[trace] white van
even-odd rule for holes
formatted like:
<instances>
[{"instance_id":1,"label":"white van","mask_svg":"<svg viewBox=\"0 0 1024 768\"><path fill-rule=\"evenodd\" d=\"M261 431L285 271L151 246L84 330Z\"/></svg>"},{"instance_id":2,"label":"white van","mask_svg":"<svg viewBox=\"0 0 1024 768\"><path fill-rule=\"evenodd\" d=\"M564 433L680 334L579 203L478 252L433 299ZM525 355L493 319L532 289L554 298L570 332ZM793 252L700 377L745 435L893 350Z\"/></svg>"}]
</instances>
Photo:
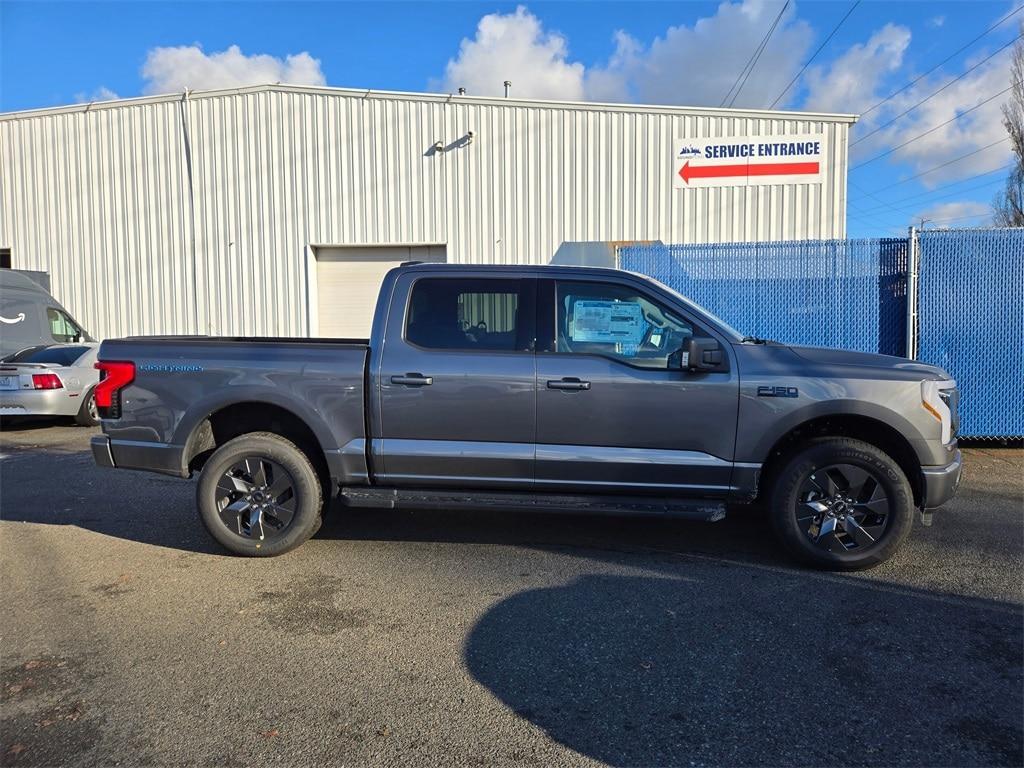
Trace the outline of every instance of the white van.
<instances>
[{"instance_id":1,"label":"white van","mask_svg":"<svg viewBox=\"0 0 1024 768\"><path fill-rule=\"evenodd\" d=\"M30 278L11 269L0 269L0 360L29 347L68 343L91 342L95 341L57 300L41 286Z\"/></svg>"}]
</instances>

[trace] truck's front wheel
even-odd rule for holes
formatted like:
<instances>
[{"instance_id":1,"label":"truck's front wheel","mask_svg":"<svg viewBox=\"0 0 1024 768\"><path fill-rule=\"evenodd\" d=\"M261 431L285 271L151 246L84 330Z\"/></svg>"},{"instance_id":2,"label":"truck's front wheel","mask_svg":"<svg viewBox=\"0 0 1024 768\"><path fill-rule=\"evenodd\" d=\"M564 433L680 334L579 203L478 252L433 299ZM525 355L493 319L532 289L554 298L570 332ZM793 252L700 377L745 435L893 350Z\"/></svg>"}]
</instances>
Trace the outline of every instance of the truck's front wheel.
<instances>
[{"instance_id":1,"label":"truck's front wheel","mask_svg":"<svg viewBox=\"0 0 1024 768\"><path fill-rule=\"evenodd\" d=\"M854 570L872 567L890 558L911 530L914 510L913 495L905 474L894 460L875 446L849 438L821 438L813 441L790 458L776 478L771 498L772 524L779 539L792 554L811 565L836 570Z\"/></svg>"},{"instance_id":2,"label":"truck's front wheel","mask_svg":"<svg viewBox=\"0 0 1024 768\"><path fill-rule=\"evenodd\" d=\"M212 536L227 549L237 554L249 556L275 556L291 550L309 539L320 528L322 503L321 483L308 457L291 442L273 433L249 433L230 440L214 452L204 465L197 488L197 503L202 521Z\"/></svg>"}]
</instances>

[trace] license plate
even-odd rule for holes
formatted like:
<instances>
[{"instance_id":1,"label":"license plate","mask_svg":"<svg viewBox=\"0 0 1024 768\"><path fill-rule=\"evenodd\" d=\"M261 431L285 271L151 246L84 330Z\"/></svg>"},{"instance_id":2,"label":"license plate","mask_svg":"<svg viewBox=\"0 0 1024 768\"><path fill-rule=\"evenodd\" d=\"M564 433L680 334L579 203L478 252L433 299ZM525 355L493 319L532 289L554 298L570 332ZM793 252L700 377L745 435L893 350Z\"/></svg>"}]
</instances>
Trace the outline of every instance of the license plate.
<instances>
[{"instance_id":1,"label":"license plate","mask_svg":"<svg viewBox=\"0 0 1024 768\"><path fill-rule=\"evenodd\" d=\"M18 376L0 376L0 390L14 390L18 389Z\"/></svg>"}]
</instances>

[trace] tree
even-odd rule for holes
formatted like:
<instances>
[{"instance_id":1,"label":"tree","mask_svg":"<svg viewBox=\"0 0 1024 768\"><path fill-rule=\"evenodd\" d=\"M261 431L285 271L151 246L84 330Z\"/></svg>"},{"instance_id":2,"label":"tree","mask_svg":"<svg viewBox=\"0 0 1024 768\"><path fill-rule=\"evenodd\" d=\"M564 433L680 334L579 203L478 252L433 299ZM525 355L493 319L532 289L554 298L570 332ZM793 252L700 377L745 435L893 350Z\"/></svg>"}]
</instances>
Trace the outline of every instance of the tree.
<instances>
[{"instance_id":1,"label":"tree","mask_svg":"<svg viewBox=\"0 0 1024 768\"><path fill-rule=\"evenodd\" d=\"M1017 41L1013 48L1011 63L1011 83L1012 87L1010 99L1003 107L1003 123L1010 137L1012 147L1015 157L1015 163L1006 181L1005 189L997 194L994 204L994 224L1001 227L1024 227L1024 38Z\"/></svg>"}]
</instances>

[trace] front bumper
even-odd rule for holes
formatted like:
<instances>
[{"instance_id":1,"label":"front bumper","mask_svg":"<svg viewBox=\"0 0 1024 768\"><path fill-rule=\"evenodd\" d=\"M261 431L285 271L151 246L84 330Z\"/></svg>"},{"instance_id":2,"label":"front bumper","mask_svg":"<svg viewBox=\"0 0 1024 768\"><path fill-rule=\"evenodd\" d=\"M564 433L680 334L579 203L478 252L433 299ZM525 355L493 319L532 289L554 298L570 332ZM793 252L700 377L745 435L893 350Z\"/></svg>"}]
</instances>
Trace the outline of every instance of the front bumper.
<instances>
[{"instance_id":1,"label":"front bumper","mask_svg":"<svg viewBox=\"0 0 1024 768\"><path fill-rule=\"evenodd\" d=\"M954 497L962 477L962 458L960 450L956 450L952 462L945 466L937 467L922 467L923 497L922 509L927 510L934 509L948 502Z\"/></svg>"}]
</instances>

